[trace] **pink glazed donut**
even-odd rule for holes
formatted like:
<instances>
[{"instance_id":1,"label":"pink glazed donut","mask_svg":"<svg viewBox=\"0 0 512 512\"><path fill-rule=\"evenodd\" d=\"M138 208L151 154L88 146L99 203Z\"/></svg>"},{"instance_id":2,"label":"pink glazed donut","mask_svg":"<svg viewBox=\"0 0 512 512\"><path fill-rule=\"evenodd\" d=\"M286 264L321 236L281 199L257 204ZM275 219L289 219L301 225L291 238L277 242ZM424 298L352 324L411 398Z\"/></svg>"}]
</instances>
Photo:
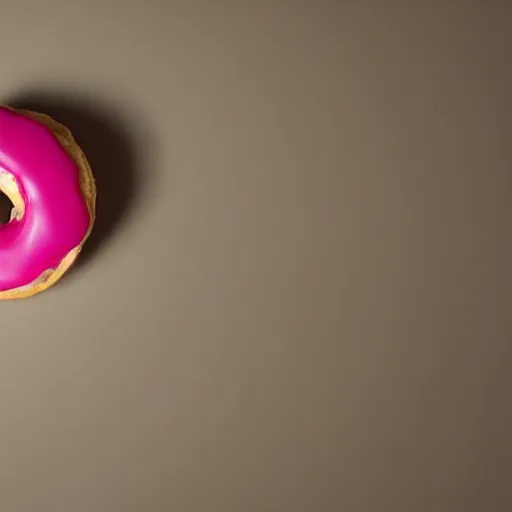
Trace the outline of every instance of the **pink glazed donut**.
<instances>
[{"instance_id":1,"label":"pink glazed donut","mask_svg":"<svg viewBox=\"0 0 512 512\"><path fill-rule=\"evenodd\" d=\"M96 191L91 169L84 155L67 128L45 115L29 111L0 106L0 189L11 201L14 206L9 223L0 225L0 300L24 298L40 293L56 283L74 262L88 237L94 224Z\"/></svg>"}]
</instances>

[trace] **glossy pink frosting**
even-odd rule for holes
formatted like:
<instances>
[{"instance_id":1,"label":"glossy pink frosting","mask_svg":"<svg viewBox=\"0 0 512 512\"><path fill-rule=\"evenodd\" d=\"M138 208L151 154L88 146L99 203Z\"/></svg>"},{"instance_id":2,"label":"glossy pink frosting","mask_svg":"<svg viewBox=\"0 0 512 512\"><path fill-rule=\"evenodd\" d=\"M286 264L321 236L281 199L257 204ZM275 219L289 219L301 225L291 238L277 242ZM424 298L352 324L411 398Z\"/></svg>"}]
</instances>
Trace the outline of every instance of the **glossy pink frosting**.
<instances>
[{"instance_id":1,"label":"glossy pink frosting","mask_svg":"<svg viewBox=\"0 0 512 512\"><path fill-rule=\"evenodd\" d=\"M56 267L67 254L81 243L89 228L90 218L86 203L80 188L78 167L46 126L25 116L0 107L0 172L8 172L15 178L25 203L25 214L21 220L13 220L7 224L0 225L0 292L29 284L39 277L45 270Z\"/></svg>"}]
</instances>

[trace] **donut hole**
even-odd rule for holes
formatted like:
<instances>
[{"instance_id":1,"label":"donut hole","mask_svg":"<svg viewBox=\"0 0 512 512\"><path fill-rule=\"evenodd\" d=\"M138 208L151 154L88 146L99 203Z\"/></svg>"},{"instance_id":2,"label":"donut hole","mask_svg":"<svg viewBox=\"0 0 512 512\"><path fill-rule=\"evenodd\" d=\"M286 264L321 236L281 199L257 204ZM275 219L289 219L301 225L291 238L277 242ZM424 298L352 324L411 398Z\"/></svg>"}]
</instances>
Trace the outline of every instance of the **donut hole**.
<instances>
[{"instance_id":1,"label":"donut hole","mask_svg":"<svg viewBox=\"0 0 512 512\"><path fill-rule=\"evenodd\" d=\"M12 213L14 208L14 204L6 194L0 190L0 224L6 224L10 222Z\"/></svg>"},{"instance_id":2,"label":"donut hole","mask_svg":"<svg viewBox=\"0 0 512 512\"><path fill-rule=\"evenodd\" d=\"M19 221L23 218L25 210L25 203L17 183L13 175L0 168L0 224L5 224L15 219Z\"/></svg>"}]
</instances>

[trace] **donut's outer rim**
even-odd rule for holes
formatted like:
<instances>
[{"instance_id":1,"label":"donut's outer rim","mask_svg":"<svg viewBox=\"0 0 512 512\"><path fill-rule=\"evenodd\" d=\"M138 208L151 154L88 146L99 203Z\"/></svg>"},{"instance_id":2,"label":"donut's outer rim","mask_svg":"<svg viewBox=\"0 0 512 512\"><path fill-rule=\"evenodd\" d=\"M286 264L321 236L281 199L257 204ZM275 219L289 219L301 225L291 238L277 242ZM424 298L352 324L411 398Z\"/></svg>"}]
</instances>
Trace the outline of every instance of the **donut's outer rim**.
<instances>
[{"instance_id":1,"label":"donut's outer rim","mask_svg":"<svg viewBox=\"0 0 512 512\"><path fill-rule=\"evenodd\" d=\"M46 126L52 133L58 142L77 165L79 173L79 185L89 213L90 220L88 229L80 244L71 250L61 261L57 267L45 270L34 282L14 289L0 291L0 300L20 299L31 297L44 291L56 284L73 264L91 233L93 228L96 216L96 186L91 167L84 153L75 140L69 129L46 114L24 109L18 109L0 104L0 107L30 118Z\"/></svg>"}]
</instances>

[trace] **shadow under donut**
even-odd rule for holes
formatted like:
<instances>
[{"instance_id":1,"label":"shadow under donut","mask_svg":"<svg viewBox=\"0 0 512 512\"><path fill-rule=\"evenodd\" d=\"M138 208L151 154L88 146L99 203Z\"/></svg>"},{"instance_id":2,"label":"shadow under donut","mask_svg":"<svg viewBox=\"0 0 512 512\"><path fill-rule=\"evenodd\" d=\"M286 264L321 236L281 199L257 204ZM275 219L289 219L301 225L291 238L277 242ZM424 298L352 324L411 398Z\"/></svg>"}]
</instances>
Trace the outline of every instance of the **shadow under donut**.
<instances>
[{"instance_id":1,"label":"shadow under donut","mask_svg":"<svg viewBox=\"0 0 512 512\"><path fill-rule=\"evenodd\" d=\"M144 184L143 174L139 168L139 159L138 148L134 136L128 131L127 122L124 123L118 112L114 112L90 98L56 93L30 91L4 102L15 108L21 108L47 114L70 129L75 139L84 152L91 166L97 187L96 214L95 224L91 234L74 266L78 269L96 255L118 229L123 224L130 218Z\"/></svg>"}]
</instances>

